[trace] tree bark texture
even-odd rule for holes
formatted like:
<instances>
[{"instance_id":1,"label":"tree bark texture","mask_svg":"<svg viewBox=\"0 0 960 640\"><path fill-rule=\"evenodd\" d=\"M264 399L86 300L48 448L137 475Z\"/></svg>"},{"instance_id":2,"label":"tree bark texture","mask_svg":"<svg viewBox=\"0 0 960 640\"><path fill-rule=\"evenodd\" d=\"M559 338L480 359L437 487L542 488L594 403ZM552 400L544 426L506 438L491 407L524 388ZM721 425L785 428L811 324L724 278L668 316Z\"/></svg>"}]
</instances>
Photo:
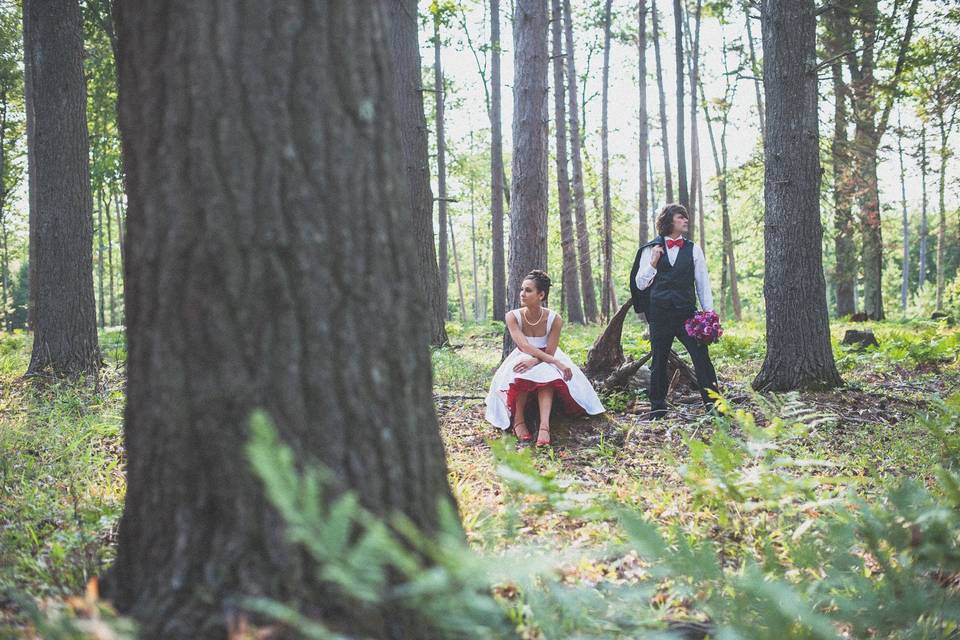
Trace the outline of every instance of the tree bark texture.
<instances>
[{"instance_id":1,"label":"tree bark texture","mask_svg":"<svg viewBox=\"0 0 960 640\"><path fill-rule=\"evenodd\" d=\"M570 185L568 173L567 135L563 47L562 12L560 0L552 0L552 18L551 25L553 52L554 110L557 179L563 273L563 290L567 316L572 323L584 324L584 318L579 283L573 219L572 217Z\"/></svg>"},{"instance_id":2,"label":"tree bark texture","mask_svg":"<svg viewBox=\"0 0 960 640\"><path fill-rule=\"evenodd\" d=\"M516 0L513 22L514 56L514 98L510 241L508 291L510 309L519 307L519 290L525 275L534 269L546 269L547 261L547 142L544 127L546 117L548 54L547 39L549 16L547 0ZM509 332L505 332L505 353L514 347Z\"/></svg>"},{"instance_id":3,"label":"tree bark texture","mask_svg":"<svg viewBox=\"0 0 960 640\"><path fill-rule=\"evenodd\" d=\"M662 64L660 48L660 34L658 13L656 0L652 0L652 22L657 82L658 88L661 137L661 142L664 159L664 168L666 199L667 203L674 203L674 194L673 179L670 156L670 151L668 125Z\"/></svg>"},{"instance_id":4,"label":"tree bark texture","mask_svg":"<svg viewBox=\"0 0 960 640\"><path fill-rule=\"evenodd\" d=\"M449 263L448 251L447 206L444 118L444 96L445 92L441 60L440 18L439 13L434 16L434 82L435 112L437 139L437 162L439 247L438 251L440 286L440 297L444 320L448 317Z\"/></svg>"},{"instance_id":5,"label":"tree bark texture","mask_svg":"<svg viewBox=\"0 0 960 640\"><path fill-rule=\"evenodd\" d=\"M889 121L896 86L904 66L912 35L919 0L912 0L907 10L908 14L904 34L899 43L899 51L892 77L885 85L886 97L881 98L876 77L876 46L879 14L878 0L858 0L854 10L842 13L847 33L853 32L849 22L852 13L858 17L862 39L862 51L859 60L853 48L846 57L850 68L853 107L852 111L856 125L853 147L856 161L855 184L862 228L862 264L864 275L864 311L870 319L881 320L885 317L882 298L883 242L882 244L878 173L878 150Z\"/></svg>"},{"instance_id":6,"label":"tree bark texture","mask_svg":"<svg viewBox=\"0 0 960 640\"><path fill-rule=\"evenodd\" d=\"M816 31L815 5L813 0L766 0L763 5L762 28L766 108L765 165L765 269L764 286L767 352L761 370L752 385L759 390L782 391L805 388L830 388L843 384L835 366L831 348L825 284L822 269L822 231L819 206L820 170L818 142L817 89L815 41Z\"/></svg>"},{"instance_id":7,"label":"tree bark texture","mask_svg":"<svg viewBox=\"0 0 960 640\"><path fill-rule=\"evenodd\" d=\"M847 316L856 313L856 280L859 267L855 244L856 227L853 215L853 206L855 191L851 149L847 134L849 122L848 109L849 93L843 77L842 62L840 58L851 44L846 36L835 10L826 13L826 54L828 58L837 58L830 64L834 97L834 126L831 148L833 170L834 230L835 267L833 277L836 301L836 312L838 316Z\"/></svg>"},{"instance_id":8,"label":"tree bark texture","mask_svg":"<svg viewBox=\"0 0 960 640\"><path fill-rule=\"evenodd\" d=\"M609 66L611 39L611 10L612 0L606 0L604 11L604 32L601 117L601 186L602 190L603 234L602 302L601 311L603 318L608 319L613 316L612 281L613 246L612 225L612 209L610 187L609 138Z\"/></svg>"},{"instance_id":9,"label":"tree bark texture","mask_svg":"<svg viewBox=\"0 0 960 640\"><path fill-rule=\"evenodd\" d=\"M753 78L760 131L762 145L765 129L765 117L762 94L763 92L761 75L762 71L757 62L754 39L752 33L752 26L750 12L749 10L751 5L748 1L744 6L747 40Z\"/></svg>"},{"instance_id":10,"label":"tree bark texture","mask_svg":"<svg viewBox=\"0 0 960 640\"><path fill-rule=\"evenodd\" d=\"M949 138L949 132L944 120L943 113L939 113L938 126L940 135L938 196L939 214L939 221L937 235L937 248L936 294L935 299L936 311L943 311L943 298L945 282L945 257L946 229L947 222L946 218L945 195L947 161L951 154L948 144Z\"/></svg>"},{"instance_id":11,"label":"tree bark texture","mask_svg":"<svg viewBox=\"0 0 960 640\"><path fill-rule=\"evenodd\" d=\"M674 0L675 54L677 126L676 130L677 142L677 169L678 195L680 203L685 207L690 207L689 190L687 180L685 131L684 96L684 70L685 66L683 50L683 12L681 0ZM695 219L691 223L691 229L695 224Z\"/></svg>"},{"instance_id":12,"label":"tree bark texture","mask_svg":"<svg viewBox=\"0 0 960 640\"><path fill-rule=\"evenodd\" d=\"M702 11L702 0L697 0L694 22L692 49L689 56L690 92L690 129L691 151L690 202L689 212L691 220L690 231L691 240L695 237L693 230L699 223L700 244L705 252L707 248L705 230L705 224L702 197L702 178L700 156L698 119L699 105L697 91L700 69L700 38ZM687 34L690 32L689 21L687 21ZM698 194L701 199L697 202Z\"/></svg>"},{"instance_id":13,"label":"tree bark texture","mask_svg":"<svg viewBox=\"0 0 960 640\"><path fill-rule=\"evenodd\" d=\"M395 103L401 138L402 161L406 172L410 197L410 224L416 239L417 275L421 285L419 293L426 312L430 342L434 347L448 343L445 327L446 307L441 295L441 284L436 251L433 222L433 196L430 183L428 137L422 86L422 70L419 44L417 6L416 0L390 0L390 43L394 72Z\"/></svg>"},{"instance_id":14,"label":"tree bark texture","mask_svg":"<svg viewBox=\"0 0 960 640\"><path fill-rule=\"evenodd\" d=\"M505 318L506 309L504 231L504 203L503 196L505 188L502 135L502 125L500 15L500 0L490 0L491 20L491 107L490 111L491 131L491 206L492 252L491 256L492 278L492 312L495 319Z\"/></svg>"},{"instance_id":15,"label":"tree bark texture","mask_svg":"<svg viewBox=\"0 0 960 640\"><path fill-rule=\"evenodd\" d=\"M918 279L918 290L923 290L927 280L928 262L928 238L929 234L927 213L928 201L927 181L928 161L926 146L926 126L921 123L920 148L921 163L920 167L921 177L921 214L919 234Z\"/></svg>"},{"instance_id":16,"label":"tree bark texture","mask_svg":"<svg viewBox=\"0 0 960 640\"><path fill-rule=\"evenodd\" d=\"M903 143L903 130L898 112L897 143L898 152L901 201L902 247L901 270L901 310L905 313L909 290L910 265L909 236L909 221L906 194L905 173Z\"/></svg>"},{"instance_id":17,"label":"tree bark texture","mask_svg":"<svg viewBox=\"0 0 960 640\"><path fill-rule=\"evenodd\" d=\"M320 463L330 469L334 493L348 489L374 514L403 513L428 534L436 525L438 501L452 501L432 398L427 315L422 296L394 92L387 5L338 1L239 3L225 0L197 3L121 0L116 6L119 47L119 112L128 194L127 314L129 355L125 437L128 486L116 561L104 587L119 609L138 620L142 638L224 638L226 618L238 598L259 595L302 608L340 631L377 638L430 637L427 630L406 627L396 611L352 606L319 581L317 567L286 540L282 524L244 460L251 410L264 409L301 465Z\"/></svg>"},{"instance_id":18,"label":"tree bark texture","mask_svg":"<svg viewBox=\"0 0 960 640\"><path fill-rule=\"evenodd\" d=\"M638 152L638 170L639 186L638 190L639 244L645 244L651 237L648 217L650 209L648 171L649 157L649 122L647 100L647 69L646 60L647 38L647 0L640 0L638 4L638 112L639 129Z\"/></svg>"},{"instance_id":19,"label":"tree bark texture","mask_svg":"<svg viewBox=\"0 0 960 640\"><path fill-rule=\"evenodd\" d=\"M575 47L573 35L573 17L569 0L562 0L563 5L567 71L567 83L571 152L571 172L577 239L577 250L579 265L579 273L585 317L588 322L598 322L599 315L593 275L589 231L586 212L582 152L581 127L579 114L578 81L575 62Z\"/></svg>"},{"instance_id":20,"label":"tree bark texture","mask_svg":"<svg viewBox=\"0 0 960 640\"><path fill-rule=\"evenodd\" d=\"M95 373L100 364L93 276L93 209L89 164L89 143L86 118L86 84L83 72L83 35L80 8L77 0L26 0L23 8L25 69L29 75L26 108L28 119L28 159L31 191L30 222L33 316L34 342L28 374L66 376Z\"/></svg>"}]
</instances>

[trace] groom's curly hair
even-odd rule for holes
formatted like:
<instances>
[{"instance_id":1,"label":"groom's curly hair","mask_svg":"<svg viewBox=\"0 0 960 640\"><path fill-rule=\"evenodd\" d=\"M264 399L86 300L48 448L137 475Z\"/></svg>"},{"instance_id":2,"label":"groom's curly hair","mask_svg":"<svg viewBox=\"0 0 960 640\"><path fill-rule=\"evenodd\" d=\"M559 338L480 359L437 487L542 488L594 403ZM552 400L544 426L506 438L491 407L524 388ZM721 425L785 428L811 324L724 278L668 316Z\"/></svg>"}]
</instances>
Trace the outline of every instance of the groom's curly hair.
<instances>
[{"instance_id":1,"label":"groom's curly hair","mask_svg":"<svg viewBox=\"0 0 960 640\"><path fill-rule=\"evenodd\" d=\"M673 223L674 215L679 214L683 217L689 219L688 213L686 209L683 205L675 203L670 203L665 205L657 217L656 222L657 233L661 236L665 236L670 235L673 231Z\"/></svg>"}]
</instances>

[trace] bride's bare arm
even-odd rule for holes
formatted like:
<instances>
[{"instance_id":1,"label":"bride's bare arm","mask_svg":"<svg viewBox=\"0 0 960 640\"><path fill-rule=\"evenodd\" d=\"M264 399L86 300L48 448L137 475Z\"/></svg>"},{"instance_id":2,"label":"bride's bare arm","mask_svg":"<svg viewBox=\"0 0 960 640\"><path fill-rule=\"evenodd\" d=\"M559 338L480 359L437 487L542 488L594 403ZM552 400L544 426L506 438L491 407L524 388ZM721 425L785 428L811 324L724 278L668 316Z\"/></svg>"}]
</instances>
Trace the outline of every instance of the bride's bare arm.
<instances>
[{"instance_id":1,"label":"bride's bare arm","mask_svg":"<svg viewBox=\"0 0 960 640\"><path fill-rule=\"evenodd\" d=\"M516 318L512 312L508 312L506 316L506 324L513 340L519 350L543 362L556 365L559 362L552 356L556 349L556 344L554 344L552 351L548 352L531 345L522 331ZM548 340L547 350L550 350L550 341Z\"/></svg>"}]
</instances>

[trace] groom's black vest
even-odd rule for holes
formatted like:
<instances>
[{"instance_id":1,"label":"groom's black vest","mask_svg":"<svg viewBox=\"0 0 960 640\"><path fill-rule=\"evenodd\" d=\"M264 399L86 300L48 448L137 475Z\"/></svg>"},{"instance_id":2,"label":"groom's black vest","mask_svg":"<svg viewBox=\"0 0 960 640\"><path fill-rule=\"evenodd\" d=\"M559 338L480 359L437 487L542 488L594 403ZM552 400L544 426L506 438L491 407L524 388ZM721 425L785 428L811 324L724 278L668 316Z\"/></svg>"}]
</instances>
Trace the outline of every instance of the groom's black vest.
<instances>
[{"instance_id":1,"label":"groom's black vest","mask_svg":"<svg viewBox=\"0 0 960 640\"><path fill-rule=\"evenodd\" d=\"M681 310L696 310L696 304L693 250L693 244L689 239L684 239L684 244L678 251L675 262L672 266L665 253L657 263L657 274L651 285L651 305L656 308L663 308Z\"/></svg>"}]
</instances>

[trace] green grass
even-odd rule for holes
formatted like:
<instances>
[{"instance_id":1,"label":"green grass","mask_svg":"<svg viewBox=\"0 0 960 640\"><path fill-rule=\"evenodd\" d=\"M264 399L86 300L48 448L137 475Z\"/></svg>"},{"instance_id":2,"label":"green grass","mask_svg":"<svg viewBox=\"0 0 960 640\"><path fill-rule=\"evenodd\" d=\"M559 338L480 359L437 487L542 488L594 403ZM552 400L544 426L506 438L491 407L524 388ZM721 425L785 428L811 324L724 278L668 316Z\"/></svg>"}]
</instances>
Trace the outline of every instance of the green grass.
<instances>
[{"instance_id":1,"label":"green grass","mask_svg":"<svg viewBox=\"0 0 960 640\"><path fill-rule=\"evenodd\" d=\"M658 424L642 421L645 390L631 390L603 398L609 414L595 418L556 423L553 450L525 452L519 463L544 479L543 489L533 494L514 491L500 476L493 448L515 452L515 442L483 422L483 398L500 359L503 323L448 325L451 345L432 352L434 382L452 484L468 539L479 550L508 550L523 543L564 552L571 560L564 580L592 582L619 575L620 560L597 560L592 549L623 541L623 534L609 516L595 517L569 496L582 495L637 508L656 524L681 531L692 540L715 542L727 562L736 564L771 553L771 540L780 554L790 554L794 531L816 511L799 510L795 501L746 512L732 509L729 495L704 491L724 469L719 459L738 448L724 442L723 428L737 438L752 427L738 421L724 427L692 408ZM0 334L0 626L23 622L24 611L14 604L13 595L59 599L82 592L87 580L101 572L112 559L124 492L122 439L126 346L124 333L112 330L99 336L106 363L97 389L65 383L41 388L20 379L29 361L30 335ZM831 392L800 394L795 400L809 415L830 417L779 445L786 457L815 464L822 481L808 491L814 500L849 492L866 497L882 495L893 483L910 477L930 486L934 468L945 459L945 447L960 450L960 441L949 427L932 427L923 416L937 411L937 398L948 398L960 386L960 330L935 322L850 324L835 322L832 327L834 353L847 386ZM737 404L767 430L776 422L766 400L752 395L748 385L764 360L764 326L756 322L728 323L724 337L710 349L722 382ZM581 366L601 327L567 325L560 346ZM623 345L627 356L639 358L649 350L644 325L631 316L625 323ZM839 345L846 328L873 329L881 346L860 351ZM747 472L730 485L775 496L781 472L771 467L760 474L767 486L754 487ZM782 471L783 479L798 476L795 469ZM728 472L741 474L743 459Z\"/></svg>"}]
</instances>

